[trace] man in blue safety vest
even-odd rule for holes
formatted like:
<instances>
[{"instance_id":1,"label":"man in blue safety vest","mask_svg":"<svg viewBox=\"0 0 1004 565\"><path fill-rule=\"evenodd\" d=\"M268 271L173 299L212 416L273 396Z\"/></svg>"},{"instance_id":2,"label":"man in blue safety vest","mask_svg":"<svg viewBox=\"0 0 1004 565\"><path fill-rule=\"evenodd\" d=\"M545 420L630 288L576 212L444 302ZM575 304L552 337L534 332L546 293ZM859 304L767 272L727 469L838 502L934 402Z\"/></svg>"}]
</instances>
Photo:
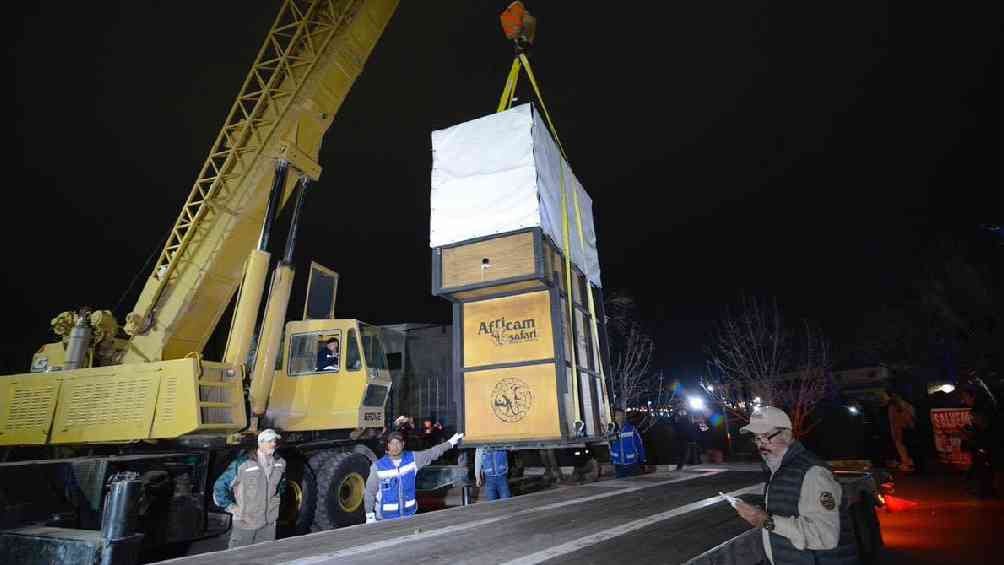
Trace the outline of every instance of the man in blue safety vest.
<instances>
[{"instance_id":1,"label":"man in blue safety vest","mask_svg":"<svg viewBox=\"0 0 1004 565\"><path fill-rule=\"evenodd\" d=\"M485 486L484 496L486 501L511 498L511 493L508 482L508 450L489 447L478 447L475 452L475 479L477 487Z\"/></svg>"},{"instance_id":2,"label":"man in blue safety vest","mask_svg":"<svg viewBox=\"0 0 1004 565\"><path fill-rule=\"evenodd\" d=\"M624 409L616 408L614 414L616 425L614 432L615 436L609 443L612 462L614 466L616 477L620 478L640 474L641 466L646 460L642 439L635 426L626 420Z\"/></svg>"},{"instance_id":3,"label":"man in blue safety vest","mask_svg":"<svg viewBox=\"0 0 1004 565\"><path fill-rule=\"evenodd\" d=\"M386 454L372 465L367 479L364 500L367 523L383 520L405 518L413 515L417 512L416 479L418 470L434 461L456 445L463 437L463 433L456 433L446 442L423 451L404 451L405 438L399 431L388 433L386 445Z\"/></svg>"}]
</instances>

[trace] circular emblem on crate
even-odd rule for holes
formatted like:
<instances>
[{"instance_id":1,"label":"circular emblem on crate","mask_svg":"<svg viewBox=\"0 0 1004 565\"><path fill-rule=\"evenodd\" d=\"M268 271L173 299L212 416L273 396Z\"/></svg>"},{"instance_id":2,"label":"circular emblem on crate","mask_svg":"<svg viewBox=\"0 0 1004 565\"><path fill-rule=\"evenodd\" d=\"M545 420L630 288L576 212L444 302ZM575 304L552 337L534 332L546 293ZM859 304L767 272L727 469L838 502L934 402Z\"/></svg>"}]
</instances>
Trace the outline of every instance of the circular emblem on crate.
<instances>
[{"instance_id":1,"label":"circular emblem on crate","mask_svg":"<svg viewBox=\"0 0 1004 565\"><path fill-rule=\"evenodd\" d=\"M533 400L532 392L526 383L516 378L504 378L496 384L492 392L491 399L493 413L500 420L507 423L513 423L521 421L530 411Z\"/></svg>"}]
</instances>

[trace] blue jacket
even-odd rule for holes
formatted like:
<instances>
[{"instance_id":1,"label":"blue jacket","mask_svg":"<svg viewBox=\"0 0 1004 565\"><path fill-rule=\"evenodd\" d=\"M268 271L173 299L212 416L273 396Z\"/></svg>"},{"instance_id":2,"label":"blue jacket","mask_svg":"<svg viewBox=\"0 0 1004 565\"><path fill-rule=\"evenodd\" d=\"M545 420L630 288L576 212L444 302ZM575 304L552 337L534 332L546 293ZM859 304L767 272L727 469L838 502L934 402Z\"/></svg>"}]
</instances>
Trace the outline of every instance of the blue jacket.
<instances>
[{"instance_id":1,"label":"blue jacket","mask_svg":"<svg viewBox=\"0 0 1004 565\"><path fill-rule=\"evenodd\" d=\"M395 466L393 462L389 456L385 456L376 462L377 475L380 482L380 488L376 508L377 517L382 520L394 519L412 516L417 512L416 489L416 480L418 468L415 461L414 453L410 451L404 451L399 466Z\"/></svg>"},{"instance_id":2,"label":"blue jacket","mask_svg":"<svg viewBox=\"0 0 1004 565\"><path fill-rule=\"evenodd\" d=\"M642 439L636 428L629 422L625 421L624 423L616 433L616 438L610 442L610 451L613 465L628 465L644 463L646 459Z\"/></svg>"},{"instance_id":3,"label":"blue jacket","mask_svg":"<svg viewBox=\"0 0 1004 565\"><path fill-rule=\"evenodd\" d=\"M488 447L482 447L477 449L478 458L476 461L476 472L480 471L484 473L486 477L507 477L508 471L507 451L503 449L496 449Z\"/></svg>"}]
</instances>

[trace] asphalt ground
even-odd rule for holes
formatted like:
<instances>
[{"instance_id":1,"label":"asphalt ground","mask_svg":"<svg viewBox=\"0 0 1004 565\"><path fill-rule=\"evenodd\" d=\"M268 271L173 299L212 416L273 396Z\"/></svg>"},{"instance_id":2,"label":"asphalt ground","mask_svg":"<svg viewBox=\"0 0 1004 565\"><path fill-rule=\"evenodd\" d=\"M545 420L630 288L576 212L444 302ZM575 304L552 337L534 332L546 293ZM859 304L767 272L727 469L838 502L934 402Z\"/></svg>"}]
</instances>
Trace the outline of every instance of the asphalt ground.
<instances>
[{"instance_id":1,"label":"asphalt ground","mask_svg":"<svg viewBox=\"0 0 1004 565\"><path fill-rule=\"evenodd\" d=\"M895 492L888 498L888 507L897 511L879 510L879 516L885 548L882 563L890 565L971 565L1002 562L1000 548L1004 540L1004 502L1000 499L982 499L974 494L962 473L942 471L919 475L895 475Z\"/></svg>"},{"instance_id":2,"label":"asphalt ground","mask_svg":"<svg viewBox=\"0 0 1004 565\"><path fill-rule=\"evenodd\" d=\"M761 492L761 472L708 466L584 484L580 486L564 486L500 501L482 503L421 514L410 519L355 526L231 550L200 554L165 562L173 564L252 565L346 563L375 564L405 560L414 564L492 563L682 563L750 529L718 495L719 490L753 499Z\"/></svg>"}]
</instances>

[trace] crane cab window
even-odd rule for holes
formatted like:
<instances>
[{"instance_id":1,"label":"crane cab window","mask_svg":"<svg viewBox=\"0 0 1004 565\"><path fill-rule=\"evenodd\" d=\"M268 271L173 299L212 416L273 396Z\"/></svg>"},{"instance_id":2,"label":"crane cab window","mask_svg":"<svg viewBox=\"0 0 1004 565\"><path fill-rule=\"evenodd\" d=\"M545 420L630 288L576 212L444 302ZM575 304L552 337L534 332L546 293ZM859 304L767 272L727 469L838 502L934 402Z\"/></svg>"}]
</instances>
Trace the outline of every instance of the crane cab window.
<instances>
[{"instance_id":1,"label":"crane cab window","mask_svg":"<svg viewBox=\"0 0 1004 565\"><path fill-rule=\"evenodd\" d=\"M350 329L347 333L348 335L347 340L346 369L349 371L359 371L362 367L362 362L360 352L356 338L356 330Z\"/></svg>"},{"instance_id":2,"label":"crane cab window","mask_svg":"<svg viewBox=\"0 0 1004 565\"><path fill-rule=\"evenodd\" d=\"M293 376L318 373L336 373L340 371L341 351L343 336L340 330L317 333L294 335L291 341L288 375Z\"/></svg>"}]
</instances>

